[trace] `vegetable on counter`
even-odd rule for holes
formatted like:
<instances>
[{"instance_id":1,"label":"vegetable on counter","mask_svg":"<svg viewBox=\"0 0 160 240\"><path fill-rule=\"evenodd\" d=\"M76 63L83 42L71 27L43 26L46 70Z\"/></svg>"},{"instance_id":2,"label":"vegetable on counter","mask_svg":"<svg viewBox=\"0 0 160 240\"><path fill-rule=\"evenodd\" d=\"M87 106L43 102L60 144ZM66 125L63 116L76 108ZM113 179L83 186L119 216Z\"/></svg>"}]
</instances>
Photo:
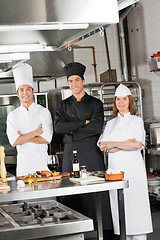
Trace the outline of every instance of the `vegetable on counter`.
<instances>
[{"instance_id":1,"label":"vegetable on counter","mask_svg":"<svg viewBox=\"0 0 160 240\"><path fill-rule=\"evenodd\" d=\"M48 177L53 176L53 173L49 171L45 170L42 170L41 173L42 176L47 176ZM60 172L56 172L55 170L54 174L54 178L55 177L60 175Z\"/></svg>"}]
</instances>

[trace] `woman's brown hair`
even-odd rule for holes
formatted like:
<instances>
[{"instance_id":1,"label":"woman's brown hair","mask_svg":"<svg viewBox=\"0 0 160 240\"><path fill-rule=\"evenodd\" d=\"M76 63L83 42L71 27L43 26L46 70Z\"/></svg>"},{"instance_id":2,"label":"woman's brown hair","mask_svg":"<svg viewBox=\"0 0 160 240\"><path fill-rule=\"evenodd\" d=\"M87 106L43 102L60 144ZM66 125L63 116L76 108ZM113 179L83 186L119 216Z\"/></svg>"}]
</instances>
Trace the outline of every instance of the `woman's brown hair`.
<instances>
[{"instance_id":1,"label":"woman's brown hair","mask_svg":"<svg viewBox=\"0 0 160 240\"><path fill-rule=\"evenodd\" d=\"M132 95L128 95L129 101L129 111L131 115L136 115L136 108L134 103L134 99L133 99ZM113 111L116 116L118 114L118 110L116 106L116 97L117 99L116 95L114 98L113 105Z\"/></svg>"}]
</instances>

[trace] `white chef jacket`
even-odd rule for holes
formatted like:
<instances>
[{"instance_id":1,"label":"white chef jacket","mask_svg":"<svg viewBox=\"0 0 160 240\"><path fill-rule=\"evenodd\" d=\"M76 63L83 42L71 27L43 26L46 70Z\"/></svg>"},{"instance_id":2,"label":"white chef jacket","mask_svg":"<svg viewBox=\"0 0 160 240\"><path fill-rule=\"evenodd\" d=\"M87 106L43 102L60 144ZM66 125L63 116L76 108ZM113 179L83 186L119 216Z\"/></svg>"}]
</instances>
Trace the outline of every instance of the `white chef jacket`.
<instances>
[{"instance_id":1,"label":"white chef jacket","mask_svg":"<svg viewBox=\"0 0 160 240\"><path fill-rule=\"evenodd\" d=\"M148 194L148 190L146 172L145 165L141 153L140 149L131 151L121 150L117 152L113 153L108 153L108 167L112 169L117 169L121 170L125 172L125 179L129 180L129 188L124 190L125 208L126 227L126 231L127 235L133 235L144 234L152 232L152 223L150 210L150 206ZM97 143L99 147L101 141L113 141L122 142L134 138L139 141L145 146L145 133L143 121L141 118L134 115L130 115L130 113L126 113L122 118L119 113L118 116L112 120L108 121L103 133L100 137ZM117 199L117 194L115 190L111 190L109 194L110 194L111 207L114 229L115 234L119 234L118 206Z\"/></svg>"},{"instance_id":2,"label":"white chef jacket","mask_svg":"<svg viewBox=\"0 0 160 240\"><path fill-rule=\"evenodd\" d=\"M24 107L22 105L13 111L8 114L7 121L7 134L9 141L12 147L19 135L16 131L20 131L23 135L24 134L34 131L42 122L42 128L43 132L40 136L42 137L50 143L52 138L53 132L53 127L51 115L48 109L41 106L40 104L32 103L28 110ZM17 151L17 176L21 176L26 175L29 173L33 173L39 170L39 171L44 170L48 170L47 166L48 152L47 154L48 145L47 143L35 144L37 143L28 142L21 145L16 145Z\"/></svg>"}]
</instances>

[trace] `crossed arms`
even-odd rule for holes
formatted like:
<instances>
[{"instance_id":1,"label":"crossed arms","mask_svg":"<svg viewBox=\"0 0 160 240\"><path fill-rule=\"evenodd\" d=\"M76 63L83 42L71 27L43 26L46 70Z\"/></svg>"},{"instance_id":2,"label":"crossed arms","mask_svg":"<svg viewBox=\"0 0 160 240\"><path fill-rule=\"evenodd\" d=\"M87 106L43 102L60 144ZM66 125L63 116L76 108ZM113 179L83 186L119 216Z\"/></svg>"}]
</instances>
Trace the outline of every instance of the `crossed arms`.
<instances>
[{"instance_id":1,"label":"crossed arms","mask_svg":"<svg viewBox=\"0 0 160 240\"><path fill-rule=\"evenodd\" d=\"M103 127L103 117L104 119L103 110L103 106L101 102L99 102L94 105L93 110L91 114L90 119L85 119L85 112L84 114L84 118L83 120L79 120L77 119L74 121L70 119L67 119L66 114L66 110L62 103L57 106L57 109L55 119L55 132L58 134L72 134L74 140L81 140L81 139L96 135L97 134L98 136L101 132Z\"/></svg>"},{"instance_id":2,"label":"crossed arms","mask_svg":"<svg viewBox=\"0 0 160 240\"><path fill-rule=\"evenodd\" d=\"M38 127L38 128L33 131L26 134L22 134L20 131L16 132L20 135L19 136L14 143L13 146L21 145L28 142L37 143L37 144L44 143L48 143L48 141L44 139L44 138L40 136L43 132L42 128L42 124L41 123Z\"/></svg>"},{"instance_id":3,"label":"crossed arms","mask_svg":"<svg viewBox=\"0 0 160 240\"><path fill-rule=\"evenodd\" d=\"M102 152L103 151L107 152L112 153L122 150L132 151L133 150L140 149L142 147L142 143L139 141L135 139L131 139L121 142L106 141L102 141L100 144L100 148Z\"/></svg>"},{"instance_id":4,"label":"crossed arms","mask_svg":"<svg viewBox=\"0 0 160 240\"><path fill-rule=\"evenodd\" d=\"M51 115L48 109L43 109L43 110L40 115L41 119L38 124L38 121L37 123L37 127L34 122L34 128L32 123L33 121L34 120L30 119L30 125L29 125L24 115L20 115L24 117L23 118L19 118L19 112L14 112L14 111L9 114L7 118L7 134L9 141L12 146L22 145L28 142L33 143L39 144L44 143L50 143L52 138L53 132L53 127Z\"/></svg>"}]
</instances>

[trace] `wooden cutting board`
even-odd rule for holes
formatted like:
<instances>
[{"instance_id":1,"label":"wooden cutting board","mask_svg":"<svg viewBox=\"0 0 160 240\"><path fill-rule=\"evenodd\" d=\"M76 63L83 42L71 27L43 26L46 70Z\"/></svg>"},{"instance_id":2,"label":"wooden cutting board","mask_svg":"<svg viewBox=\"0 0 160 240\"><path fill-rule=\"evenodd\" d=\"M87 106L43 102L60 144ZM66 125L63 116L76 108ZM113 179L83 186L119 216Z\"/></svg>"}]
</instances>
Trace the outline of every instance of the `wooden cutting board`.
<instances>
[{"instance_id":1,"label":"wooden cutting board","mask_svg":"<svg viewBox=\"0 0 160 240\"><path fill-rule=\"evenodd\" d=\"M37 180L38 182L49 181L53 180L53 176L49 177L43 176L41 178L37 177ZM70 175L70 173L66 172L64 173L62 173L55 177L56 180L60 180L65 177L69 177ZM16 180L22 180L26 183L30 182L29 181L29 178L25 178L24 176L16 176ZM33 178L32 176L32 180L33 182Z\"/></svg>"}]
</instances>

